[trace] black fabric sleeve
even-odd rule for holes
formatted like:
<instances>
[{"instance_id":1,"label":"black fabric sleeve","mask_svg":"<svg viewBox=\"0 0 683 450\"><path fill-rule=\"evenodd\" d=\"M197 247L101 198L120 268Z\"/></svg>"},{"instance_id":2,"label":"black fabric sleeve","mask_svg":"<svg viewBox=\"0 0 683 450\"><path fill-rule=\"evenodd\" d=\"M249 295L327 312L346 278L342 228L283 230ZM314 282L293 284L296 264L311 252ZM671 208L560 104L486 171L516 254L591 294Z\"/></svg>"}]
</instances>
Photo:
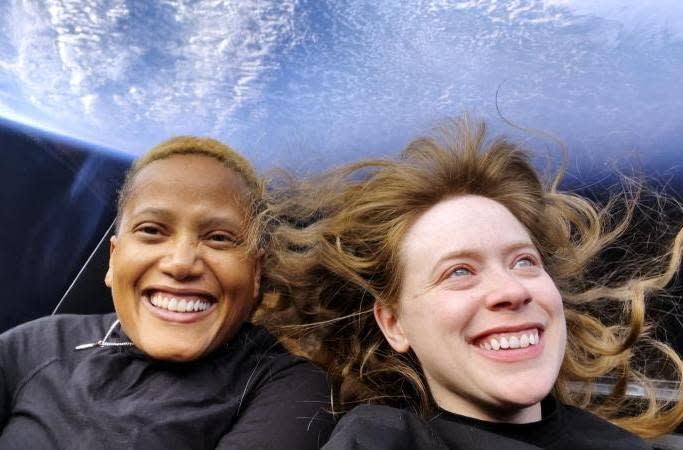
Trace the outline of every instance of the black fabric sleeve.
<instances>
[{"instance_id":1,"label":"black fabric sleeve","mask_svg":"<svg viewBox=\"0 0 683 450\"><path fill-rule=\"evenodd\" d=\"M229 432L220 440L217 449L280 450L319 450L328 438L334 425L333 419L329 413L329 388L326 376L321 370L307 362L300 361L291 366L268 377L250 398L244 398L237 421Z\"/></svg>"},{"instance_id":2,"label":"black fabric sleeve","mask_svg":"<svg viewBox=\"0 0 683 450\"><path fill-rule=\"evenodd\" d=\"M325 450L448 450L444 444L419 417L406 410L378 405L363 405L355 408L344 416L334 430L331 438L323 448Z\"/></svg>"}]
</instances>

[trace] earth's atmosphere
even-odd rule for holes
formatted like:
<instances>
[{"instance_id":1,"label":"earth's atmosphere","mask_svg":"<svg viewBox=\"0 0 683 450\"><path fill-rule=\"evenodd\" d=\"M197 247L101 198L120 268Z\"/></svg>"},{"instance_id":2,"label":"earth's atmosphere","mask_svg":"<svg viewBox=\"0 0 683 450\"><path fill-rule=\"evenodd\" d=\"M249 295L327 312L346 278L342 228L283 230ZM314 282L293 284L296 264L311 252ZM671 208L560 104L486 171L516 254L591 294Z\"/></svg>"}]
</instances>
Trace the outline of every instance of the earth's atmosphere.
<instances>
[{"instance_id":1,"label":"earth's atmosphere","mask_svg":"<svg viewBox=\"0 0 683 450\"><path fill-rule=\"evenodd\" d=\"M426 132L445 118L468 110L492 120L495 129L510 132L496 112L496 100L504 116L519 125L555 134L574 152L605 164L635 151L641 161L677 162L683 138L683 2L676 0L508 0L417 0L408 2L345 0L158 0L6 0L0 3L0 116L135 155L173 134L197 134L218 137L246 153L260 167L318 168L364 156L395 153L411 138Z\"/></svg>"}]
</instances>

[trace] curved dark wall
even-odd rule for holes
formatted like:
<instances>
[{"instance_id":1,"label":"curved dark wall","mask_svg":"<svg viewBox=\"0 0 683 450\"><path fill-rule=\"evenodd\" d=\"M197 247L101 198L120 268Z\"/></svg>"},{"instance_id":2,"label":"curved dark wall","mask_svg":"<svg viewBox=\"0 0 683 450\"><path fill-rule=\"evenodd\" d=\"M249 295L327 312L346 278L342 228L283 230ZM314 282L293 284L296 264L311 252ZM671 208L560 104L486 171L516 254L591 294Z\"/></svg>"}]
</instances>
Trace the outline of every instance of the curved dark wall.
<instances>
[{"instance_id":1,"label":"curved dark wall","mask_svg":"<svg viewBox=\"0 0 683 450\"><path fill-rule=\"evenodd\" d=\"M5 288L0 303L0 332L13 326L51 312L115 216L114 199L129 160L106 149L91 146L20 125L4 120L0 120L0 239L0 284ZM102 282L100 289L107 293Z\"/></svg>"}]
</instances>

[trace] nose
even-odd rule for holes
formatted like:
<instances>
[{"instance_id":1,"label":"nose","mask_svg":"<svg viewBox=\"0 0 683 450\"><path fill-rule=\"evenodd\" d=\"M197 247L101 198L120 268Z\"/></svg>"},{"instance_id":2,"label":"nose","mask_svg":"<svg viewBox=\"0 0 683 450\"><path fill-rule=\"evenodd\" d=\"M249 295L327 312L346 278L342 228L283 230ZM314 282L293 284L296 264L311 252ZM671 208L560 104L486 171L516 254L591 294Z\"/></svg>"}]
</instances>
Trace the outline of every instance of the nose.
<instances>
[{"instance_id":1,"label":"nose","mask_svg":"<svg viewBox=\"0 0 683 450\"><path fill-rule=\"evenodd\" d=\"M532 297L530 292L524 283L514 275L504 270L502 270L491 276L489 281L491 285L485 299L486 307L491 310L516 310L532 301Z\"/></svg>"},{"instance_id":2,"label":"nose","mask_svg":"<svg viewBox=\"0 0 683 450\"><path fill-rule=\"evenodd\" d=\"M168 254L161 259L160 266L161 271L177 280L184 280L199 277L202 273L203 268L201 259L198 253L197 243L189 239L179 239L173 243L169 250Z\"/></svg>"}]
</instances>

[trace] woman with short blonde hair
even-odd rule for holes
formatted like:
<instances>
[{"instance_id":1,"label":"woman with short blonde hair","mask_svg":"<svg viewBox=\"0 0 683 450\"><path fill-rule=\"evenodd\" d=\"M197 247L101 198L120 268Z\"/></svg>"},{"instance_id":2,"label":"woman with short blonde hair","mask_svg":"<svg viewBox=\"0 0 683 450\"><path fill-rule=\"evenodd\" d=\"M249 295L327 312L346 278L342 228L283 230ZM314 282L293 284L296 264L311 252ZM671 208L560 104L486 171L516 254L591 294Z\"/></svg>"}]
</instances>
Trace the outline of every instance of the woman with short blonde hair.
<instances>
[{"instance_id":1,"label":"woman with short blonde hair","mask_svg":"<svg viewBox=\"0 0 683 450\"><path fill-rule=\"evenodd\" d=\"M176 137L160 144L141 157L129 171L119 197L115 235L111 238L109 267L104 281L111 290L116 313L97 315L56 315L24 324L0 335L0 448L179 449L318 449L329 435L333 423L328 414L328 386L325 374L307 361L290 355L265 328L250 323L262 296L262 259L269 254L263 226L263 184L247 160L227 146L210 138Z\"/></svg>"}]
</instances>

